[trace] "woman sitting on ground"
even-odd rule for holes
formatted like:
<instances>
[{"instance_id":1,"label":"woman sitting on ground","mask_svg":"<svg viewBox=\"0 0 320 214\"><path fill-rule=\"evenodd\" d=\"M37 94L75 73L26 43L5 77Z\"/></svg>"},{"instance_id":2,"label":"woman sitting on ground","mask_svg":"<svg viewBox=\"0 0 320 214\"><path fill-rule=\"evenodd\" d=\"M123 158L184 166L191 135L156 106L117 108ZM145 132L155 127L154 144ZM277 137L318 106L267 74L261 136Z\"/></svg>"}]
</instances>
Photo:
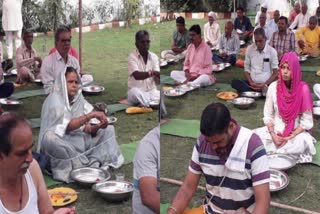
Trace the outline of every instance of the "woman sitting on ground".
<instances>
[{"instance_id":1,"label":"woman sitting on ground","mask_svg":"<svg viewBox=\"0 0 320 214\"><path fill-rule=\"evenodd\" d=\"M108 168L110 166L117 168L123 164L124 160L116 140L114 127L108 124L108 120L103 112L93 111L93 106L85 100L82 94L80 76L74 68L69 67L55 80L54 90L46 99L42 108L41 119L41 126L38 145L38 151L48 156L50 160L52 172L55 179L61 180L67 182L71 181L69 174L73 169L87 166L94 167ZM95 119L98 123L92 124Z\"/></svg>"},{"instance_id":2,"label":"woman sitting on ground","mask_svg":"<svg viewBox=\"0 0 320 214\"><path fill-rule=\"evenodd\" d=\"M299 162L312 162L312 157L316 152L314 145L315 140L308 131L312 129L313 125L312 104L311 94L308 86L305 82L301 80L302 75L298 57L293 51L285 54L281 60L278 80L270 84L267 94L264 109L264 116L263 120L266 126L255 130L262 140L266 148L267 153L283 153L291 156Z\"/></svg>"}]
</instances>

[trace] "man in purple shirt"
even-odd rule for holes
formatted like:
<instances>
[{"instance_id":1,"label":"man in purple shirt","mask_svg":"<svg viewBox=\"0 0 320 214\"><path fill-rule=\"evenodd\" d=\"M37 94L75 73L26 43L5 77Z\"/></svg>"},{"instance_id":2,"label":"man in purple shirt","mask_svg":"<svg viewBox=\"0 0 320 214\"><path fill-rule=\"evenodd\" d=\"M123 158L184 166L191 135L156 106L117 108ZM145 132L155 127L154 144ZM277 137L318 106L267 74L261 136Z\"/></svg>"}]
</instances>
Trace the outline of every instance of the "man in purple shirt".
<instances>
[{"instance_id":1,"label":"man in purple shirt","mask_svg":"<svg viewBox=\"0 0 320 214\"><path fill-rule=\"evenodd\" d=\"M266 151L259 137L250 130L239 125L236 121L231 118L229 110L222 103L212 103L205 108L202 114L200 128L201 134L193 150L188 172L181 187L173 200L172 204L168 209L167 214L171 214L182 213L187 206L196 190L202 174L204 175L206 182L206 192L204 206L206 213L224 213L234 211L241 213L267 214L269 209L270 199L269 185L270 175Z\"/></svg>"}]
</instances>

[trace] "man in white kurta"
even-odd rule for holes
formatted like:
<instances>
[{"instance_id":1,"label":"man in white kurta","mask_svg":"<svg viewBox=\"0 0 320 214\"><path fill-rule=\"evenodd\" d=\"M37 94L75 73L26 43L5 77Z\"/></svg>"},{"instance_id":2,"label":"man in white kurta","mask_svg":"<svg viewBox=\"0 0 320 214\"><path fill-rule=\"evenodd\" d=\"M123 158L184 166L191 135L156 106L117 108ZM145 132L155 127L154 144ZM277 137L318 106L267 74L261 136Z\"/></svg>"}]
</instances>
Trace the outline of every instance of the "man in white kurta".
<instances>
[{"instance_id":1,"label":"man in white kurta","mask_svg":"<svg viewBox=\"0 0 320 214\"><path fill-rule=\"evenodd\" d=\"M12 60L13 54L13 40L15 40L15 44L16 48L20 47L21 43L21 31L23 26L22 13L22 6L23 0L3 0L2 9L2 25L4 32L5 30L7 47L8 58Z\"/></svg>"},{"instance_id":2,"label":"man in white kurta","mask_svg":"<svg viewBox=\"0 0 320 214\"><path fill-rule=\"evenodd\" d=\"M93 81L93 76L86 74L82 76L79 63L77 59L69 54L68 53L70 49L71 39L71 32L69 28L65 27L59 27L55 33L55 46L57 51L44 58L41 68L40 72L41 80L44 86L43 85L46 94L52 93L53 87L55 80L59 75L63 71L65 71L66 67L72 67L76 69L79 74L80 72L81 77L82 85L87 85Z\"/></svg>"},{"instance_id":3,"label":"man in white kurta","mask_svg":"<svg viewBox=\"0 0 320 214\"><path fill-rule=\"evenodd\" d=\"M221 33L219 24L216 21L216 14L212 11L208 13L208 24L207 22L204 26L204 39L207 44L208 45L212 48L214 49L218 49L219 41L220 36L221 38Z\"/></svg>"},{"instance_id":4,"label":"man in white kurta","mask_svg":"<svg viewBox=\"0 0 320 214\"><path fill-rule=\"evenodd\" d=\"M308 12L308 8L307 4L302 4L301 8L301 12L297 15L292 23L289 28L292 30L296 28L298 29L304 27L309 24L308 23L310 18L310 14Z\"/></svg>"},{"instance_id":5,"label":"man in white kurta","mask_svg":"<svg viewBox=\"0 0 320 214\"><path fill-rule=\"evenodd\" d=\"M262 5L261 3L261 10L257 12L256 16L255 17L255 25L258 25L259 23L259 18L261 14L262 13L266 13L267 17L266 22L269 22L270 18L270 16L267 11L268 9L267 3L263 3Z\"/></svg>"},{"instance_id":6,"label":"man in white kurta","mask_svg":"<svg viewBox=\"0 0 320 214\"><path fill-rule=\"evenodd\" d=\"M127 97L130 104L135 105L140 105L148 108L151 101L160 101L160 92L157 88L157 85L160 81L160 73L159 60L156 54L149 51L150 45L149 34L146 30L141 30L136 33L136 45L137 49L132 52L129 56L128 61L128 75L129 73L128 82L128 95Z\"/></svg>"}]
</instances>

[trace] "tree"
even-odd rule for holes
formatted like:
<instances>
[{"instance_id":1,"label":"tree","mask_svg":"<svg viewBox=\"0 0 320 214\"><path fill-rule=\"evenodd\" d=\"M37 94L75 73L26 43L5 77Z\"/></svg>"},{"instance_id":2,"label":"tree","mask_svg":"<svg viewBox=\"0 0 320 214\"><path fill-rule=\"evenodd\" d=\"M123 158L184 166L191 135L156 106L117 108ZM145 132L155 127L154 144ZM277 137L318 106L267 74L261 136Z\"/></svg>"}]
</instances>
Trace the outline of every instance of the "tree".
<instances>
[{"instance_id":1,"label":"tree","mask_svg":"<svg viewBox=\"0 0 320 214\"><path fill-rule=\"evenodd\" d=\"M114 9L113 5L113 1L111 0L97 0L95 3L95 10L98 14L102 23L106 22L107 20L112 18L113 16Z\"/></svg>"},{"instance_id":2,"label":"tree","mask_svg":"<svg viewBox=\"0 0 320 214\"><path fill-rule=\"evenodd\" d=\"M141 4L140 0L123 0L124 10L124 17L126 21L126 27L131 27L131 20L137 18L139 18L141 15Z\"/></svg>"}]
</instances>

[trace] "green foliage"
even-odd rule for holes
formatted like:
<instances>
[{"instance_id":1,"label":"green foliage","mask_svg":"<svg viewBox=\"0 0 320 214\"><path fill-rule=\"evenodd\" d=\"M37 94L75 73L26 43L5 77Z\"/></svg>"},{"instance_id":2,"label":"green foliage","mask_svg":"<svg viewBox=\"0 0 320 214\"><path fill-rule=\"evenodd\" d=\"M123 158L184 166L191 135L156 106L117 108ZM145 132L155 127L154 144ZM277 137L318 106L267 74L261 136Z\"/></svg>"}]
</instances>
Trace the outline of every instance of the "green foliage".
<instances>
[{"instance_id":1,"label":"green foliage","mask_svg":"<svg viewBox=\"0 0 320 214\"><path fill-rule=\"evenodd\" d=\"M233 5L233 1L231 0L186 0L188 1L182 0L175 0L177 1L169 0L160 0L161 8L163 11L168 12L205 12L213 10L213 11L218 12L230 12L232 9ZM241 2L246 0L238 0L241 1Z\"/></svg>"},{"instance_id":2,"label":"green foliage","mask_svg":"<svg viewBox=\"0 0 320 214\"><path fill-rule=\"evenodd\" d=\"M100 18L102 24L103 23L107 21L107 20L112 18L112 16L114 9L112 2L112 0L97 0L94 5L95 9L95 10L98 14Z\"/></svg>"},{"instance_id":3,"label":"green foliage","mask_svg":"<svg viewBox=\"0 0 320 214\"><path fill-rule=\"evenodd\" d=\"M141 15L141 1L139 0L123 0L124 10L124 19L126 20L127 26L127 27L131 27L131 20L137 18L139 18Z\"/></svg>"}]
</instances>

